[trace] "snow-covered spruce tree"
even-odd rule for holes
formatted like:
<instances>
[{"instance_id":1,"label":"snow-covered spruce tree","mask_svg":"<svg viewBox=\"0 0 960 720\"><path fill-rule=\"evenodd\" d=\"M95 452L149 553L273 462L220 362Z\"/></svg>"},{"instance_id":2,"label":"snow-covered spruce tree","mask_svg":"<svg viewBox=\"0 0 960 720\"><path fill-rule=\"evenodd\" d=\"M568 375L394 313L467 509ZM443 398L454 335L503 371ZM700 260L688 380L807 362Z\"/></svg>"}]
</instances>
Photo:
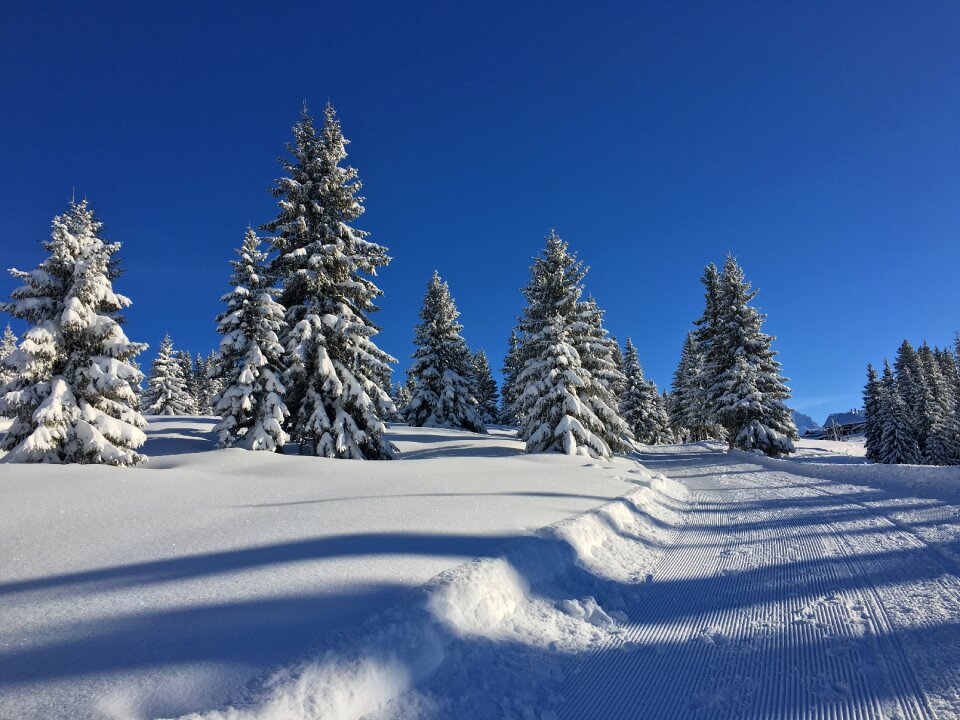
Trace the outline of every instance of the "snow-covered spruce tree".
<instances>
[{"instance_id":1,"label":"snow-covered spruce tree","mask_svg":"<svg viewBox=\"0 0 960 720\"><path fill-rule=\"evenodd\" d=\"M404 414L412 396L413 384L411 378L408 377L405 383L397 383L392 386L391 398L396 409L396 413L390 418L399 421L403 421Z\"/></svg>"},{"instance_id":2,"label":"snow-covered spruce tree","mask_svg":"<svg viewBox=\"0 0 960 720\"><path fill-rule=\"evenodd\" d=\"M136 387L143 376L131 362L147 345L130 342L122 329L120 311L131 304L129 299L113 291L112 280L120 274L115 255L121 244L105 242L98 236L102 226L85 201L71 202L67 212L54 218L51 239L43 244L49 255L33 272L10 271L24 284L12 292L12 301L1 305L4 311L31 324L17 350L5 360L13 375L0 398L0 414L14 419L0 446L7 451L6 462L101 463L115 465L133 465L146 459L135 450L143 444L145 422L136 408Z\"/></svg>"},{"instance_id":3,"label":"snow-covered spruce tree","mask_svg":"<svg viewBox=\"0 0 960 720\"><path fill-rule=\"evenodd\" d=\"M878 405L878 413L881 423L881 434L879 462L886 464L920 464L922 456L911 426L908 411L898 389L896 380L888 362L885 360Z\"/></svg>"},{"instance_id":4,"label":"snow-covered spruce tree","mask_svg":"<svg viewBox=\"0 0 960 720\"><path fill-rule=\"evenodd\" d=\"M675 434L679 439L697 441L706 439L699 419L705 415L697 404L697 397L703 394L699 383L700 359L697 354L696 342L693 332L687 332L678 365L673 375L672 384L670 414L675 425Z\"/></svg>"},{"instance_id":5,"label":"snow-covered spruce tree","mask_svg":"<svg viewBox=\"0 0 960 720\"><path fill-rule=\"evenodd\" d=\"M798 437L791 411L783 402L791 396L785 380L780 374L780 365L771 346L774 338L763 333L761 329L765 316L749 304L758 294L744 278L743 272L731 253L727 258L720 280L715 334L712 340L708 361L714 381L709 393L711 414L726 431L730 447L751 450L758 449L771 456L777 456L794 451L793 440Z\"/></svg>"},{"instance_id":6,"label":"snow-covered spruce tree","mask_svg":"<svg viewBox=\"0 0 960 720\"><path fill-rule=\"evenodd\" d=\"M472 375L474 386L474 395L478 402L478 407L481 419L484 424L494 424L498 422L499 416L498 402L499 394L496 382L493 376L485 351L481 349L473 355Z\"/></svg>"},{"instance_id":7,"label":"snow-covered spruce tree","mask_svg":"<svg viewBox=\"0 0 960 720\"><path fill-rule=\"evenodd\" d=\"M924 375L926 392L925 404L927 408L929 428L922 457L924 465L954 465L960 463L960 428L955 411L955 402L952 390L942 373L935 353L925 342L918 353Z\"/></svg>"},{"instance_id":8,"label":"snow-covered spruce tree","mask_svg":"<svg viewBox=\"0 0 960 720\"><path fill-rule=\"evenodd\" d=\"M196 382L195 369L192 358L192 352L185 350L180 350L176 352L176 358L180 365L181 369L181 373L184 378L188 394L193 399L194 413L198 412L200 406L199 397L200 390Z\"/></svg>"},{"instance_id":9,"label":"snow-covered spruce tree","mask_svg":"<svg viewBox=\"0 0 960 720\"><path fill-rule=\"evenodd\" d=\"M670 410L676 421L684 430L685 439L696 441L725 439L725 430L717 421L712 412L710 392L717 380L717 368L714 364L712 354L718 329L720 275L715 265L711 263L705 267L701 280L704 287L704 312L695 322L695 330L687 335L682 351L680 361L673 377L673 406Z\"/></svg>"},{"instance_id":10,"label":"snow-covered spruce tree","mask_svg":"<svg viewBox=\"0 0 960 720\"><path fill-rule=\"evenodd\" d=\"M223 388L215 399L215 412L222 418L216 429L220 447L238 447L249 450L278 451L289 439L282 426L289 414L283 400L284 388L280 379L284 352L278 338L284 323L284 308L273 299L274 291L265 270L266 254L261 251L261 241L253 229L248 229L242 245L237 251L239 259L230 261L234 270L230 280L233 290L222 297L227 307L218 317L218 332L223 336L217 356L215 374L223 379Z\"/></svg>"},{"instance_id":11,"label":"snow-covered spruce tree","mask_svg":"<svg viewBox=\"0 0 960 720\"><path fill-rule=\"evenodd\" d=\"M526 442L526 452L563 452L571 455L580 454L598 458L610 457L611 450L602 437L604 429L602 422L585 400L592 384L589 374L580 364L580 358L570 339L567 323L562 316L558 315L527 341L537 346L540 352L527 362L519 380L524 389L519 399L524 411L521 436Z\"/></svg>"},{"instance_id":12,"label":"snow-covered spruce tree","mask_svg":"<svg viewBox=\"0 0 960 720\"><path fill-rule=\"evenodd\" d=\"M196 353L193 365L194 372L193 381L193 385L196 389L196 394L197 412L201 415L210 415L214 413L212 401L214 396L211 392L211 380L208 376L208 365L207 360L202 354Z\"/></svg>"},{"instance_id":13,"label":"snow-covered spruce tree","mask_svg":"<svg viewBox=\"0 0 960 720\"><path fill-rule=\"evenodd\" d=\"M368 233L350 225L363 213L362 199L356 195L361 186L355 168L340 165L346 157L345 140L332 105L326 106L323 126L318 134L306 108L294 129L294 142L287 146L293 160L281 160L287 175L278 180L273 192L279 199L279 217L262 227L275 235L269 240L277 254L271 269L281 286L279 301L286 309L286 329L280 339L286 350L285 369L286 403L290 411L290 434L302 451L328 457L363 459L391 459L396 451L385 435L384 419L396 411L382 383L389 374L384 367L396 360L376 346L372 339L379 330L368 317L376 308L375 299L382 294L371 278L390 261L383 247L367 240Z\"/></svg>"},{"instance_id":14,"label":"snow-covered spruce tree","mask_svg":"<svg viewBox=\"0 0 960 720\"><path fill-rule=\"evenodd\" d=\"M560 452L604 458L631 447L632 433L617 411L607 403L608 392L600 392L601 385L584 366L575 344L582 339L581 293L585 269L554 231L546 239L546 247L531 268L531 279L523 291L528 303L521 318L519 356L523 363L523 369L517 378L516 407L521 423L520 438L525 440L527 452Z\"/></svg>"},{"instance_id":15,"label":"snow-covered spruce tree","mask_svg":"<svg viewBox=\"0 0 960 720\"><path fill-rule=\"evenodd\" d=\"M577 306L577 317L572 326L574 346L580 356L582 365L589 374L593 385L591 395L597 398L608 408L617 408L619 403L616 389L625 387L626 379L622 371L621 365L617 363L615 350L620 351L615 342L603 326L603 313L592 296L585 301L579 302ZM608 445L613 448L622 446L622 438L620 424L610 426L610 433L603 436Z\"/></svg>"},{"instance_id":16,"label":"snow-covered spruce tree","mask_svg":"<svg viewBox=\"0 0 960 720\"><path fill-rule=\"evenodd\" d=\"M223 379L220 375L221 371L217 363L217 351L210 351L204 359L203 365L205 376L205 393L208 404L207 414L215 414L215 400L222 392L224 385Z\"/></svg>"},{"instance_id":17,"label":"snow-covered spruce tree","mask_svg":"<svg viewBox=\"0 0 960 720\"><path fill-rule=\"evenodd\" d=\"M414 383L410 401L406 407L405 418L410 425L432 427L459 428L480 432L485 432L478 401L474 394L473 373L473 358L460 332L463 326L456 321L459 315L446 283L434 272L427 289L419 316L423 321L416 327L414 344L417 348L413 355L414 363L408 373Z\"/></svg>"},{"instance_id":18,"label":"snow-covered spruce tree","mask_svg":"<svg viewBox=\"0 0 960 720\"><path fill-rule=\"evenodd\" d=\"M629 337L626 343L623 370L626 380L626 387L620 399L620 412L638 442L649 445L665 443L671 440L668 417L664 407L663 401L655 384L644 376L636 349Z\"/></svg>"},{"instance_id":19,"label":"snow-covered spruce tree","mask_svg":"<svg viewBox=\"0 0 960 720\"><path fill-rule=\"evenodd\" d=\"M897 391L903 403L905 418L911 434L919 449L921 459L924 454L926 442L930 434L932 410L929 405L930 395L927 387L922 364L916 350L905 338L897 352L894 364Z\"/></svg>"},{"instance_id":20,"label":"snow-covered spruce tree","mask_svg":"<svg viewBox=\"0 0 960 720\"><path fill-rule=\"evenodd\" d=\"M517 397L518 385L517 380L524 364L520 358L520 337L518 328L513 328L508 343L508 349L502 368L503 380L501 391L501 404L499 420L502 424L509 425L519 424L519 419L517 413Z\"/></svg>"},{"instance_id":21,"label":"snow-covered spruce tree","mask_svg":"<svg viewBox=\"0 0 960 720\"><path fill-rule=\"evenodd\" d=\"M627 385L627 378L624 370L625 364L625 359L624 354L616 337L610 336L609 338L611 358L616 368L620 371L620 375L611 385L610 390L615 398L620 398L626 389Z\"/></svg>"},{"instance_id":22,"label":"snow-covered spruce tree","mask_svg":"<svg viewBox=\"0 0 960 720\"><path fill-rule=\"evenodd\" d=\"M145 413L151 415L193 415L196 411L195 401L189 392L182 364L174 349L170 336L166 335L151 366L146 387L142 395L141 406Z\"/></svg>"},{"instance_id":23,"label":"snow-covered spruce tree","mask_svg":"<svg viewBox=\"0 0 960 720\"><path fill-rule=\"evenodd\" d=\"M0 338L0 394L2 394L2 387L9 382L15 377L13 365L8 366L4 361L11 356L16 349L18 341L9 324L7 324L1 340Z\"/></svg>"},{"instance_id":24,"label":"snow-covered spruce tree","mask_svg":"<svg viewBox=\"0 0 960 720\"><path fill-rule=\"evenodd\" d=\"M879 412L881 387L877 372L872 364L867 365L867 380L863 393L864 409L866 418L865 429L865 446L867 459L873 462L880 462L881 452L882 424Z\"/></svg>"}]
</instances>

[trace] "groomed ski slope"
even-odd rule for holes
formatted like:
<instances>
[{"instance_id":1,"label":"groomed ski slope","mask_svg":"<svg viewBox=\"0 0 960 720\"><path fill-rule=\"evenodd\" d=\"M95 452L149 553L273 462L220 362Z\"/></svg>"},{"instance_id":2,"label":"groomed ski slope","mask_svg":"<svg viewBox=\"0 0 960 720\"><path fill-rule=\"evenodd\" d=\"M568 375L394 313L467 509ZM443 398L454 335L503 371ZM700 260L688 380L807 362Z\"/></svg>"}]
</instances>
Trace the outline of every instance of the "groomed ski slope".
<instances>
[{"instance_id":1,"label":"groomed ski slope","mask_svg":"<svg viewBox=\"0 0 960 720\"><path fill-rule=\"evenodd\" d=\"M704 445L649 448L635 459L596 463L577 458L524 456L508 437L395 428L409 460L360 471L372 464L334 462L346 475L320 473L306 486L273 463L273 480L291 485L267 492L302 496L272 503L273 515L244 523L224 522L211 508L239 506L235 497L262 494L264 466L241 467L252 454L171 455L152 464L187 501L147 499L151 507L177 510L141 526L153 548L163 525L180 530L203 519L222 548L276 532L303 534L314 521L313 534L336 537L335 552L300 554L276 543L196 556L201 531L181 539L183 560L127 564L0 585L0 612L6 621L0 627L0 717L188 717L192 720L327 718L729 718L752 717L893 718L960 717L960 469L865 466L855 447L805 443L793 460L772 460ZM66 479L101 499L84 506L83 515L129 507L71 468L53 485L38 468L42 496L32 495L17 510L28 514L65 490ZM208 442L202 421L169 420L154 427L155 447ZM345 604L322 601L366 572L404 579L375 601L344 591ZM418 541L391 552L381 538L369 546L361 539L382 523L373 507L392 517L387 524L419 528ZM20 537L22 563L59 553L26 551L25 536L42 537L44 526L22 521L15 534L4 512L3 544ZM276 600L278 588L297 589L305 598L292 615ZM32 626L46 632L18 648L6 640ZM266 458L304 467L318 467L312 458ZM149 606L169 602L180 625ZM134 623L136 602L147 603L146 622ZM69 545L62 552L76 564L86 553ZM125 626L110 616L111 602L120 605ZM96 610L99 623L77 622ZM387 492L401 475L403 491ZM212 611L194 612L202 599ZM58 633L78 640L52 642Z\"/></svg>"},{"instance_id":2,"label":"groomed ski slope","mask_svg":"<svg viewBox=\"0 0 960 720\"><path fill-rule=\"evenodd\" d=\"M655 569L655 580L628 610L622 634L589 657L575 663L560 692L566 700L558 705L558 718L779 718L947 718L960 716L960 585L957 565L960 534L960 508L942 498L955 496L960 474L956 469L858 467L867 479L885 475L885 485L901 487L924 474L949 481L943 485L924 484L926 497L911 497L844 483L856 468L841 457L834 466L815 453L801 452L799 459L779 461L707 447L651 448L639 457L646 467L682 482L691 493L686 525Z\"/></svg>"}]
</instances>

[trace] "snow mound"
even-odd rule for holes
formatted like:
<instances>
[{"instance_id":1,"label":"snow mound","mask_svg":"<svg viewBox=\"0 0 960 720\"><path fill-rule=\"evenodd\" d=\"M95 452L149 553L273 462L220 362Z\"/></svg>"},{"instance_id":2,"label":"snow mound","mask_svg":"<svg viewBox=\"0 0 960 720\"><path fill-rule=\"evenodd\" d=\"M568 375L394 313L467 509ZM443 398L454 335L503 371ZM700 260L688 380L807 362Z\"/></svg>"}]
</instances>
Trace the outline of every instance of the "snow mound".
<instances>
[{"instance_id":1,"label":"snow mound","mask_svg":"<svg viewBox=\"0 0 960 720\"><path fill-rule=\"evenodd\" d=\"M434 714L450 717L548 717L571 655L616 638L627 618L622 609L641 591L664 547L682 521L687 491L682 485L639 467L633 471L634 490L587 513L567 519L505 544L501 554L466 563L439 574L407 601L369 620L356 631L338 637L319 655L282 670L249 689L246 697L229 708L182 717L191 720L286 720L358 718L414 718Z\"/></svg>"}]
</instances>

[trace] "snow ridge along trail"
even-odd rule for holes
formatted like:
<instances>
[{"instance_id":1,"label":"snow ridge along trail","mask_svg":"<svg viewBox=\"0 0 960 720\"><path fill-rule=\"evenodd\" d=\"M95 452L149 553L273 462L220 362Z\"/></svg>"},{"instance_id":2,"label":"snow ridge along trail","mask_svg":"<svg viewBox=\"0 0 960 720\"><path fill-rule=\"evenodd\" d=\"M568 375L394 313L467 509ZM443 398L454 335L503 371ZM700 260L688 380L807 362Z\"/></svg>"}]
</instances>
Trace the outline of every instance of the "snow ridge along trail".
<instances>
[{"instance_id":1,"label":"snow ridge along trail","mask_svg":"<svg viewBox=\"0 0 960 720\"><path fill-rule=\"evenodd\" d=\"M684 482L693 494L689 520L674 546L664 554L642 596L625 611L630 619L623 632L585 660L575 660L558 709L560 718L787 718L901 718L956 717L960 712L960 633L960 589L952 562L886 513L898 514L912 502L860 487L831 483L804 476L802 466L782 461L775 471L745 453L721 454L686 446L650 450L639 458L647 466ZM942 516L943 506L931 509Z\"/></svg>"},{"instance_id":2,"label":"snow ridge along trail","mask_svg":"<svg viewBox=\"0 0 960 720\"><path fill-rule=\"evenodd\" d=\"M637 592L677 530L687 493L682 485L637 466L626 471L636 489L593 510L551 525L526 538L510 540L500 555L467 563L440 574L406 601L368 621L356 631L328 641L322 654L282 670L250 690L247 699L223 710L185 716L194 720L353 718L539 718L561 699L556 693L571 657L612 640L622 633L623 608L638 598Z\"/></svg>"}]
</instances>

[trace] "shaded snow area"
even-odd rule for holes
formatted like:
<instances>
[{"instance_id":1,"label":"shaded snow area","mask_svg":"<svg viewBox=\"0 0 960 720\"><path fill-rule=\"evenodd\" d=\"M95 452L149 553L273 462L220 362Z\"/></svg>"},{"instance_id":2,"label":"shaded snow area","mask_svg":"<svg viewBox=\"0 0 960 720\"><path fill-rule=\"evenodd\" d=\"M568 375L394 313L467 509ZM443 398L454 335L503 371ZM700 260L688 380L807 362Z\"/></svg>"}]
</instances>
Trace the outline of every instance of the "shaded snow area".
<instances>
[{"instance_id":1,"label":"shaded snow area","mask_svg":"<svg viewBox=\"0 0 960 720\"><path fill-rule=\"evenodd\" d=\"M0 466L0 550L0 718L188 718L192 720L486 718L561 720L621 718L960 718L960 469L866 465L856 442L801 441L796 457L774 460L705 443L644 448L635 458L600 463L558 455L526 455L505 429L484 437L459 431L391 428L404 459L393 462L351 462L213 449L209 419L159 418L151 422L148 468Z\"/></svg>"},{"instance_id":2,"label":"shaded snow area","mask_svg":"<svg viewBox=\"0 0 960 720\"><path fill-rule=\"evenodd\" d=\"M631 459L598 463L556 455L530 456L503 430L484 436L458 431L395 427L391 434L404 459L391 462L358 462L213 449L212 419L152 417L144 467L0 465L0 718L168 717L248 701L265 703L275 717L347 717L397 693L428 672L447 667L454 637L483 637L491 644L555 643L558 653L587 644L610 620L590 599L588 575L577 575L582 592L534 602L531 587L566 573L575 557L603 557L602 539L619 528L650 540L630 546L630 563L652 564L662 525L639 525L648 501L652 517L660 517L647 477ZM572 530L561 521L625 496L586 523L594 534L580 538L579 551L558 538ZM287 682L273 676L279 667L297 667ZM530 554L527 560L503 561L504 551ZM510 629L516 607L529 614ZM443 571L430 592L419 587Z\"/></svg>"}]
</instances>

